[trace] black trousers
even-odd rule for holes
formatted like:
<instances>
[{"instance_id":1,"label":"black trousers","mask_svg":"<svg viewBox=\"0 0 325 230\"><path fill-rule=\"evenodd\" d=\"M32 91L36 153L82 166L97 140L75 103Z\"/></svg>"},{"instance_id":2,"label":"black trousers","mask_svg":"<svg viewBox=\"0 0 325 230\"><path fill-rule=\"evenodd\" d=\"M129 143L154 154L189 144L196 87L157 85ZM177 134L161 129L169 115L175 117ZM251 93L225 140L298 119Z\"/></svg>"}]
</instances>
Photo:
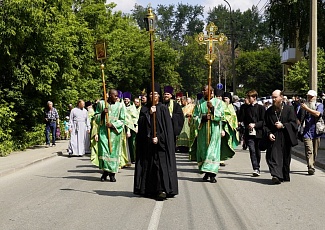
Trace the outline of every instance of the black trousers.
<instances>
[{"instance_id":1,"label":"black trousers","mask_svg":"<svg viewBox=\"0 0 325 230\"><path fill-rule=\"evenodd\" d=\"M260 139L255 138L255 136L247 136L245 137L246 145L247 145L249 149L251 162L253 170L260 170L261 150L260 152L259 147L259 143Z\"/></svg>"}]
</instances>

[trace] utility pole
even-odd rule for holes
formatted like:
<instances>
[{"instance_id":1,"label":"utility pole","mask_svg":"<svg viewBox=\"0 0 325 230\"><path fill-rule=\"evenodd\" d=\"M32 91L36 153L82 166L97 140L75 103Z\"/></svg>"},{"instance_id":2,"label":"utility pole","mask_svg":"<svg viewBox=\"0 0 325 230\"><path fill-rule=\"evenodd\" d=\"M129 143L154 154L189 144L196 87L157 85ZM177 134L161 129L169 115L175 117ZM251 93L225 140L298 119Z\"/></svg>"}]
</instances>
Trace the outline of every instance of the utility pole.
<instances>
[{"instance_id":1,"label":"utility pole","mask_svg":"<svg viewBox=\"0 0 325 230\"><path fill-rule=\"evenodd\" d=\"M235 47L234 30L232 16L232 9L228 1L227 0L223 0L226 2L230 9L230 21L231 39L231 57L232 67L231 71L233 80L233 93L236 94L236 89L237 83L236 79L235 62Z\"/></svg>"},{"instance_id":2,"label":"utility pole","mask_svg":"<svg viewBox=\"0 0 325 230\"><path fill-rule=\"evenodd\" d=\"M310 31L309 52L309 60L310 60L309 64L310 84L310 89L315 90L317 93L317 0L310 0Z\"/></svg>"}]
</instances>

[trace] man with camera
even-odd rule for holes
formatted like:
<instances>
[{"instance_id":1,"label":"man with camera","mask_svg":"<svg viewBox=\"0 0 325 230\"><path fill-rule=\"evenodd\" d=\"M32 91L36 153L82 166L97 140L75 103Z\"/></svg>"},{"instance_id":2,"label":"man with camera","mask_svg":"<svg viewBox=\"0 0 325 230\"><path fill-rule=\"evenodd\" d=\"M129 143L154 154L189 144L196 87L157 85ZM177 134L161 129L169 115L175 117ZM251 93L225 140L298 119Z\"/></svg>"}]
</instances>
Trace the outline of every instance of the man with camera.
<instances>
[{"instance_id":1,"label":"man with camera","mask_svg":"<svg viewBox=\"0 0 325 230\"><path fill-rule=\"evenodd\" d=\"M307 100L305 103L301 102L300 109L298 115L298 123L302 125L303 129L303 140L305 148L305 153L307 162L308 172L309 175L313 175L315 172L315 161L320 143L320 138L323 133L317 134L316 129L316 123L321 116L322 118L324 108L322 103L317 103L316 98L317 100L317 92L313 90L309 90L307 94Z\"/></svg>"},{"instance_id":2,"label":"man with camera","mask_svg":"<svg viewBox=\"0 0 325 230\"><path fill-rule=\"evenodd\" d=\"M247 92L247 99L249 103L248 105L242 108L242 115L240 118L239 122L243 122L245 129L244 138L247 145L249 149L251 162L253 169L253 176L260 176L260 167L261 153L259 147L259 142L262 137L263 129L263 124L265 112L265 108L257 103L257 98L258 94L255 90L251 90Z\"/></svg>"}]
</instances>

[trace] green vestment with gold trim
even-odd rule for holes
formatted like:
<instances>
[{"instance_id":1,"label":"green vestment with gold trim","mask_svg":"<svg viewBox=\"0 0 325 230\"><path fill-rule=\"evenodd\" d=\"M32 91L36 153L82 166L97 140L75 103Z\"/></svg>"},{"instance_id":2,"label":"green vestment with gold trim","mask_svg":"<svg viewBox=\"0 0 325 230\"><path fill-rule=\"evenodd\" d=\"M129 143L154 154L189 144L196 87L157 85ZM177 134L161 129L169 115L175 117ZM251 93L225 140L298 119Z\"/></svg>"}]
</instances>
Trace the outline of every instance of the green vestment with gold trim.
<instances>
[{"instance_id":1,"label":"green vestment with gold trim","mask_svg":"<svg viewBox=\"0 0 325 230\"><path fill-rule=\"evenodd\" d=\"M207 101L203 97L196 106L194 110L193 119L194 117L195 126L198 132L197 139L197 159L199 170L202 172L208 172L216 174L218 173L220 161L221 139L222 124L222 120L224 115L224 108L221 100L214 98L210 100L214 107L214 111L211 115L210 127L210 141L208 144L208 132L207 134L208 126L208 122L203 122L202 117L208 113Z\"/></svg>"},{"instance_id":2,"label":"green vestment with gold trim","mask_svg":"<svg viewBox=\"0 0 325 230\"><path fill-rule=\"evenodd\" d=\"M238 123L237 117L236 113L232 104L227 104L223 102L224 109L223 128L224 132L225 130L225 135L222 139L221 144L221 153L220 160L226 160L232 158L235 153L235 148L238 146L239 142L239 135L237 131Z\"/></svg>"},{"instance_id":3,"label":"green vestment with gold trim","mask_svg":"<svg viewBox=\"0 0 325 230\"><path fill-rule=\"evenodd\" d=\"M119 102L115 102L115 104L109 104L108 107L109 121L113 126L113 128L110 128L110 140L108 140L108 129L106 126L106 117L102 112L104 111L105 105L103 100L98 103L94 117L97 126L98 142L98 149L97 154L99 168L105 171L113 173L117 173L119 168L119 163L120 153L122 141L122 133L124 129L125 115L125 106ZM109 146L109 141L111 145L111 152Z\"/></svg>"}]
</instances>

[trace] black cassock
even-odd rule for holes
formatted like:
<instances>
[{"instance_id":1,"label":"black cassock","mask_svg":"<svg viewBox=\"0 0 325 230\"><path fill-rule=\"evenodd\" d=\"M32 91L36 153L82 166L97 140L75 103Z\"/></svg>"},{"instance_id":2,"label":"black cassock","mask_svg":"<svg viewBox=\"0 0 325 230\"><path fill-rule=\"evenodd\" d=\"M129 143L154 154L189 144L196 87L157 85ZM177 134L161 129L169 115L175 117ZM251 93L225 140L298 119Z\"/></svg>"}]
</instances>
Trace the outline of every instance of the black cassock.
<instances>
[{"instance_id":1,"label":"black cassock","mask_svg":"<svg viewBox=\"0 0 325 230\"><path fill-rule=\"evenodd\" d=\"M277 129L275 125L278 120L277 115L279 118L279 111L276 116L274 105L272 106L266 111L265 116L264 130L266 131L267 139L272 132L275 136L275 141L270 143L266 151L266 159L271 175L277 177L282 181L290 181L290 176L291 148L298 144L296 135L297 131L296 115L293 106L283 105L283 109L279 121L286 127L282 129Z\"/></svg>"},{"instance_id":2,"label":"black cassock","mask_svg":"<svg viewBox=\"0 0 325 230\"><path fill-rule=\"evenodd\" d=\"M140 195L156 195L160 192L164 191L167 195L172 196L178 194L178 185L176 164L174 139L172 121L167 107L160 103L156 105L156 131L158 139L158 144L153 144L152 141L153 136L152 118L149 107L142 107L138 122L138 133L136 139L136 158L134 184L134 193Z\"/></svg>"},{"instance_id":3,"label":"black cassock","mask_svg":"<svg viewBox=\"0 0 325 230\"><path fill-rule=\"evenodd\" d=\"M176 136L178 136L180 134L184 124L184 120L185 120L183 112L181 107L177 102L173 100L174 101L169 101L168 103L165 103L165 105L167 108L168 109L170 103L172 102L173 104L172 122L175 139L176 142Z\"/></svg>"}]
</instances>

